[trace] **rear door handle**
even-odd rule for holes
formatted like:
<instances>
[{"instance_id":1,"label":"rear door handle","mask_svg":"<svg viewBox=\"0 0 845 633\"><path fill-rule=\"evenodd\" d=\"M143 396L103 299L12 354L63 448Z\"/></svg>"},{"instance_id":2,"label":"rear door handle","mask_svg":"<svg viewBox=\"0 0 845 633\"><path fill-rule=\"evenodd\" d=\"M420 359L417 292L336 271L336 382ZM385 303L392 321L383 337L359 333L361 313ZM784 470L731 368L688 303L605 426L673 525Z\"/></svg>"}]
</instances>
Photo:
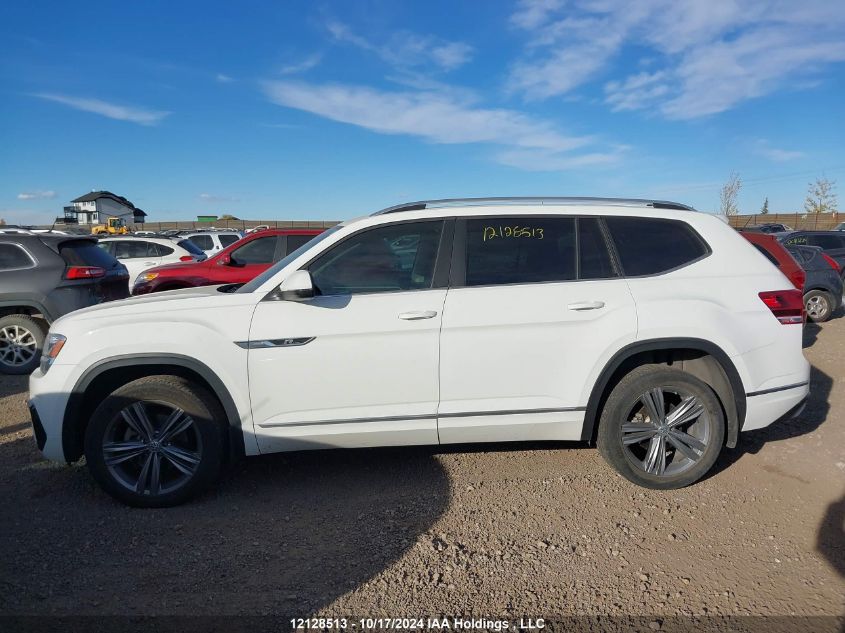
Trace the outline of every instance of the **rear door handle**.
<instances>
[{"instance_id":1,"label":"rear door handle","mask_svg":"<svg viewBox=\"0 0 845 633\"><path fill-rule=\"evenodd\" d=\"M408 312L399 313L398 318L404 320L416 320L429 319L434 317L437 315L437 311L412 311Z\"/></svg>"},{"instance_id":2,"label":"rear door handle","mask_svg":"<svg viewBox=\"0 0 845 633\"><path fill-rule=\"evenodd\" d=\"M605 303L601 301L589 301L585 302L581 302L568 304L567 309L575 311L582 311L600 309L604 307Z\"/></svg>"}]
</instances>

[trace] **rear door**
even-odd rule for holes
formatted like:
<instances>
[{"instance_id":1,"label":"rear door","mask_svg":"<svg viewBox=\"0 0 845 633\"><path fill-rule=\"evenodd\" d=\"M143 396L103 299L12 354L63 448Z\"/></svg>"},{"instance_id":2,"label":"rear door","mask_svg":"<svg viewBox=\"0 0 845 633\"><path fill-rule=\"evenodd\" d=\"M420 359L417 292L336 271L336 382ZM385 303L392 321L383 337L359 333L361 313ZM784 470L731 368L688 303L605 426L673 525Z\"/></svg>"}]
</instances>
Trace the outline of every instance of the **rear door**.
<instances>
[{"instance_id":1,"label":"rear door","mask_svg":"<svg viewBox=\"0 0 845 633\"><path fill-rule=\"evenodd\" d=\"M97 246L96 242L91 240L70 240L61 242L58 246L59 253L66 265L66 271L63 280L52 293L51 300L60 307L61 314L77 309L106 301L125 298L129 296L128 274L126 268L107 252ZM103 275L89 278L67 279L69 269L75 267L90 267L104 270Z\"/></svg>"},{"instance_id":2,"label":"rear door","mask_svg":"<svg viewBox=\"0 0 845 633\"><path fill-rule=\"evenodd\" d=\"M276 234L264 235L247 241L229 253L230 262L225 268L226 281L230 283L242 283L250 280L265 270L273 263L279 259L278 253L282 247L280 241L280 236Z\"/></svg>"},{"instance_id":3,"label":"rear door","mask_svg":"<svg viewBox=\"0 0 845 633\"><path fill-rule=\"evenodd\" d=\"M438 430L441 443L545 439L580 440L586 403L583 391L596 361L611 346L618 348L636 339L636 308L625 280L619 277L611 259L599 218L547 215L458 219L450 287L444 306L441 342Z\"/></svg>"},{"instance_id":4,"label":"rear door","mask_svg":"<svg viewBox=\"0 0 845 633\"><path fill-rule=\"evenodd\" d=\"M143 271L161 264L161 258L155 245L144 240L128 239L122 240L118 239L111 242L113 253L117 260L124 265L129 273L131 287L137 278Z\"/></svg>"}]
</instances>

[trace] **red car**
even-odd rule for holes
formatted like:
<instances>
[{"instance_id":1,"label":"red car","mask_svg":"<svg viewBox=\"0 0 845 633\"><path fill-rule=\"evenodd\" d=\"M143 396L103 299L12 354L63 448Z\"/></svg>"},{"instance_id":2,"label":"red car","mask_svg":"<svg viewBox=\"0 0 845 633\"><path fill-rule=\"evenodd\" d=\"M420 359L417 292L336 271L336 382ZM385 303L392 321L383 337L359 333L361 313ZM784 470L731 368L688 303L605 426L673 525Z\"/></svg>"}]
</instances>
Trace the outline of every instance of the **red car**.
<instances>
[{"instance_id":1,"label":"red car","mask_svg":"<svg viewBox=\"0 0 845 633\"><path fill-rule=\"evenodd\" d=\"M740 231L741 235L750 242L768 259L783 272L796 288L802 291L806 280L806 273L801 266L775 237L769 234L751 231Z\"/></svg>"},{"instance_id":2,"label":"red car","mask_svg":"<svg viewBox=\"0 0 845 633\"><path fill-rule=\"evenodd\" d=\"M205 261L193 263L175 263L151 268L139 276L132 290L132 295L199 286L247 282L290 253L320 234L324 229L266 229L246 236Z\"/></svg>"}]
</instances>

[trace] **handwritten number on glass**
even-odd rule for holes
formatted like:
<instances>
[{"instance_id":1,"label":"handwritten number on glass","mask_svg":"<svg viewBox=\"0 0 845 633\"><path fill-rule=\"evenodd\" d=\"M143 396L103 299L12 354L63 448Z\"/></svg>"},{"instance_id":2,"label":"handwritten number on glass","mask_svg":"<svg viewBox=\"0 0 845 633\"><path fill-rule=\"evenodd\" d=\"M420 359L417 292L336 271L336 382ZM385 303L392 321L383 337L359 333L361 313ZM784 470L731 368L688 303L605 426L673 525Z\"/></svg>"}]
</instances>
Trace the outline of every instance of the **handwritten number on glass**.
<instances>
[{"instance_id":1,"label":"handwritten number on glass","mask_svg":"<svg viewBox=\"0 0 845 633\"><path fill-rule=\"evenodd\" d=\"M541 240L544 239L544 229L540 227L536 227L518 226L488 226L483 229L483 241L485 242L502 238L524 238Z\"/></svg>"}]
</instances>

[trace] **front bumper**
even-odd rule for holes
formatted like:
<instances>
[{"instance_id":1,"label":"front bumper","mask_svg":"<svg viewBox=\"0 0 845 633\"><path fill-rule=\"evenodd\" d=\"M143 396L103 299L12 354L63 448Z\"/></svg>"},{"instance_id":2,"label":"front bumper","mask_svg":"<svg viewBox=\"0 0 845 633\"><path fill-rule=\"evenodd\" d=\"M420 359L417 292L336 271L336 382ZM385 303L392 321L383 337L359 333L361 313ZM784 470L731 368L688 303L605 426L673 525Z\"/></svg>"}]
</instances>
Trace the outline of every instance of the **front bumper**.
<instances>
[{"instance_id":1,"label":"front bumper","mask_svg":"<svg viewBox=\"0 0 845 633\"><path fill-rule=\"evenodd\" d=\"M66 462L63 446L63 427L64 417L71 389L66 386L72 383L74 366L54 364L46 374L37 368L29 377L29 408L37 445L46 459L62 462Z\"/></svg>"}]
</instances>

